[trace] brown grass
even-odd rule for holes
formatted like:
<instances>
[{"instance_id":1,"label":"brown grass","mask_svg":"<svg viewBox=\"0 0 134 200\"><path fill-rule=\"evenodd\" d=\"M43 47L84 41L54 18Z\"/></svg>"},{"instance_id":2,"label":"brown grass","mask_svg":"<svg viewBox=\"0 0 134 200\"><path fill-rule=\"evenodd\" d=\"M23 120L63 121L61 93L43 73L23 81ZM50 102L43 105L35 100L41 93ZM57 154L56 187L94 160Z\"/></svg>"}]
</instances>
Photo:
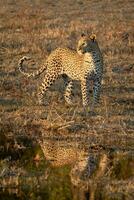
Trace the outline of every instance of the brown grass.
<instances>
[{"instance_id":1,"label":"brown grass","mask_svg":"<svg viewBox=\"0 0 134 200\"><path fill-rule=\"evenodd\" d=\"M57 1L30 0L26 1L2 1L0 8L0 104L0 110L1 140L0 145L2 159L10 155L9 149L13 148L10 139L16 140L17 143L19 138L25 136L34 140L39 141L43 139L53 141L62 140L66 146L75 144L78 154L84 151L87 153L91 150L104 151L109 155L109 152L116 150L128 152L133 151L134 131L134 90L133 82L134 74L134 31L133 27L134 21L134 2L125 0L123 1L84 1L66 0ZM78 38L82 32L95 33L104 57L105 69L103 85L100 104L95 108L94 113L90 112L88 116L84 115L80 99L79 84L75 92L76 96L76 102L74 106L70 107L64 102L63 93L62 80L57 81L56 83L47 94L47 98L49 102L49 106L38 106L36 95L38 86L43 76L37 80L30 80L24 77L16 70L18 61L22 56L26 55L32 57L35 61L37 65L31 66L28 70L34 71L43 63L52 50L58 47L70 47L75 49ZM106 187L112 190L111 182ZM55 158L60 160L60 157Z\"/></svg>"}]
</instances>

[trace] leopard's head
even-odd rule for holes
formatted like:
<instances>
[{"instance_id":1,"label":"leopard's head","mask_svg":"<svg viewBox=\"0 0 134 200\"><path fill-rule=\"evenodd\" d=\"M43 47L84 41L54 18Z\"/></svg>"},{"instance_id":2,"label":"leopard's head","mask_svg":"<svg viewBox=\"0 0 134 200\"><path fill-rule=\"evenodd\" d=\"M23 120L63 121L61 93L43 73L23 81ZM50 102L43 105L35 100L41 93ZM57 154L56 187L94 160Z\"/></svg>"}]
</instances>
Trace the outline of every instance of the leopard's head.
<instances>
[{"instance_id":1,"label":"leopard's head","mask_svg":"<svg viewBox=\"0 0 134 200\"><path fill-rule=\"evenodd\" d=\"M96 35L94 34L88 35L82 34L78 42L77 49L77 53L81 55L87 52L91 52L97 50L98 48L98 43L96 39Z\"/></svg>"}]
</instances>

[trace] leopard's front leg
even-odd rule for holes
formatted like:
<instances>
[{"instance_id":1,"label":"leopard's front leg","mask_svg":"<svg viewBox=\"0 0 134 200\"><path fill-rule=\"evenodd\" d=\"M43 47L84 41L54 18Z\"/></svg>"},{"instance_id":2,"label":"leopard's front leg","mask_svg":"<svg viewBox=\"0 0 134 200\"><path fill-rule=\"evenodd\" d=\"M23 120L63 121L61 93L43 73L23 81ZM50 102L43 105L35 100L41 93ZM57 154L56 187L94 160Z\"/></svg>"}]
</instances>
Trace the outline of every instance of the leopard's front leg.
<instances>
[{"instance_id":1,"label":"leopard's front leg","mask_svg":"<svg viewBox=\"0 0 134 200\"><path fill-rule=\"evenodd\" d=\"M81 80L81 84L82 98L83 106L85 107L89 106L89 96L90 98L89 89L89 78L90 77L86 76Z\"/></svg>"},{"instance_id":2,"label":"leopard's front leg","mask_svg":"<svg viewBox=\"0 0 134 200\"><path fill-rule=\"evenodd\" d=\"M103 80L99 77L95 76L93 82L93 105L97 104L98 103L99 103L100 96L101 90L101 80Z\"/></svg>"}]
</instances>

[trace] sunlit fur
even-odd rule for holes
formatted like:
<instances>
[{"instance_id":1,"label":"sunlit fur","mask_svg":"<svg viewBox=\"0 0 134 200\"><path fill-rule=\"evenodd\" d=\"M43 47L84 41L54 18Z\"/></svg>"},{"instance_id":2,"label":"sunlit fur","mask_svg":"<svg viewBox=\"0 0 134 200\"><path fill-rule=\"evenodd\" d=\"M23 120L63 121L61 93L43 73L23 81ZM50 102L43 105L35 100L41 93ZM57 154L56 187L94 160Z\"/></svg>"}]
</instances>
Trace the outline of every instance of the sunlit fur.
<instances>
[{"instance_id":1,"label":"sunlit fur","mask_svg":"<svg viewBox=\"0 0 134 200\"><path fill-rule=\"evenodd\" d=\"M82 35L78 42L77 49L77 51L67 48L58 48L51 53L48 57L44 65L37 71L33 73L27 73L23 71L22 66L22 65L24 61L30 59L27 57L23 57L19 62L19 70L25 75L29 77L34 77L44 72L45 71L44 79L39 89L39 102L43 104L43 99L44 95L48 89L55 81L57 79L62 75L66 83L66 90L64 96L67 103L71 104L72 102L72 92L74 84L74 80L76 80L80 81L82 94L83 106L88 106L89 104L89 83L92 78L93 84L93 104L98 102L99 100L100 95L101 83L103 72L103 60L101 52L97 42L96 37L93 33L92 35Z\"/></svg>"}]
</instances>

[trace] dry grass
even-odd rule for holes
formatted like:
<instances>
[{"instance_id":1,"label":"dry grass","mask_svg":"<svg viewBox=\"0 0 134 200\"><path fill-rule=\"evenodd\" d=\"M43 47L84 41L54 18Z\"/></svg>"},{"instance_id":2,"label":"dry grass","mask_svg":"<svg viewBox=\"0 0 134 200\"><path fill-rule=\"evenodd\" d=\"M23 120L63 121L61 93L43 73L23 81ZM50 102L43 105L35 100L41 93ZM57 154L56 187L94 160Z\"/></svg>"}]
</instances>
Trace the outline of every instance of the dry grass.
<instances>
[{"instance_id":1,"label":"dry grass","mask_svg":"<svg viewBox=\"0 0 134 200\"><path fill-rule=\"evenodd\" d=\"M133 151L134 131L134 88L133 84L134 70L134 31L133 27L134 19L134 5L133 1L96 1L66 0L58 1L29 0L27 1L2 1L0 9L0 105L0 112L1 138L0 147L2 158L10 155L7 149L13 149L10 140L12 138L18 142L18 138L25 136L35 141L40 141L42 137L46 141L56 142L59 141L58 145L64 150L63 143L65 144L65 148L75 144L75 149L72 156L77 149L79 157L84 150L87 154L91 150L109 153L114 150L118 150L124 152ZM103 53L105 65L105 72L100 105L95 108L94 113L91 113L87 116L83 115L83 110L80 99L79 84L75 92L76 96L76 101L75 105L71 107L65 104L63 97L63 93L62 80L57 81L56 83L47 94L47 98L49 102L49 106L38 106L36 95L37 87L43 76L37 80L30 80L24 77L16 70L18 61L22 56L26 55L32 57L38 65L32 66L28 70L34 71L41 65L52 50L59 46L75 48L77 40L82 32L94 32L96 35ZM114 183L110 182L107 188L112 188ZM57 152L57 159L61 159Z\"/></svg>"}]
</instances>

